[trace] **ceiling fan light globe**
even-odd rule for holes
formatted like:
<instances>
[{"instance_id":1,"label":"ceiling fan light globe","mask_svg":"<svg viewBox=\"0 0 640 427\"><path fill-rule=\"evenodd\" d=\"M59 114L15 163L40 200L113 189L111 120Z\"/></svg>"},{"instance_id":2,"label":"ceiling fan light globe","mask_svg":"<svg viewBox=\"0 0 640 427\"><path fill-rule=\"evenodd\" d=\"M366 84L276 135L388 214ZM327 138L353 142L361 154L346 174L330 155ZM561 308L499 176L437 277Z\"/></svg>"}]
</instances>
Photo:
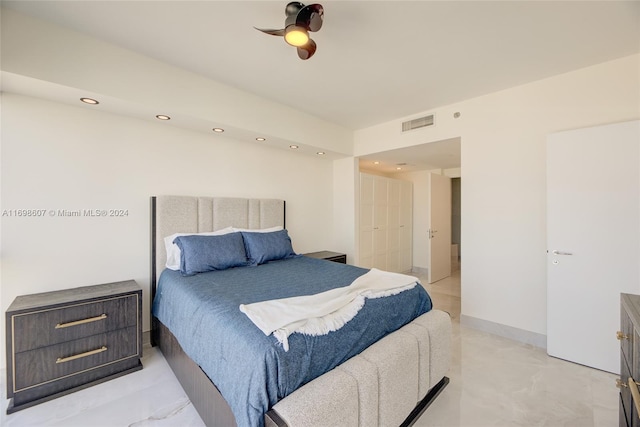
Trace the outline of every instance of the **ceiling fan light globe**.
<instances>
[{"instance_id":1,"label":"ceiling fan light globe","mask_svg":"<svg viewBox=\"0 0 640 427\"><path fill-rule=\"evenodd\" d=\"M305 28L298 26L292 25L285 28L285 41L289 44L297 47L304 46L309 40L308 32Z\"/></svg>"}]
</instances>

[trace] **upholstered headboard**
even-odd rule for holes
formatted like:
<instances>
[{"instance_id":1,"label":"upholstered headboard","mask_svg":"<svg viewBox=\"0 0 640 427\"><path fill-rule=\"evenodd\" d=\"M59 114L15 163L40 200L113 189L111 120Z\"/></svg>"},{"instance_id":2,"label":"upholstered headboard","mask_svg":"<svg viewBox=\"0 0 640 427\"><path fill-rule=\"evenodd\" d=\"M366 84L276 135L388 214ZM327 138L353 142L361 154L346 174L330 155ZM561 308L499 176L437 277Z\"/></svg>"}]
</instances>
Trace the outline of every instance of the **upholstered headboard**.
<instances>
[{"instance_id":1,"label":"upholstered headboard","mask_svg":"<svg viewBox=\"0 0 640 427\"><path fill-rule=\"evenodd\" d=\"M166 261L166 250L164 244L164 237L181 232L194 233L215 231L229 226L248 229L255 229L266 228L280 225L285 227L285 201L276 199L221 198L215 197L176 196L153 196L151 200L151 295L152 302L155 294L157 279L165 267Z\"/></svg>"}]
</instances>

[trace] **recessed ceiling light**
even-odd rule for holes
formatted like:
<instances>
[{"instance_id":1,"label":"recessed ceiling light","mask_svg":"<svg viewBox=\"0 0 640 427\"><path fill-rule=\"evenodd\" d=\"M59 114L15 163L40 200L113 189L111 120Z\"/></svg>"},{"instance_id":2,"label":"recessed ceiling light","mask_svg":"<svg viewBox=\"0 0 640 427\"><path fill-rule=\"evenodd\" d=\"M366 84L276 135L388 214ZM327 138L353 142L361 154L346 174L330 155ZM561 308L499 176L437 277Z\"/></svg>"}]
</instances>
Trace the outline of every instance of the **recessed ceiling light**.
<instances>
[{"instance_id":1,"label":"recessed ceiling light","mask_svg":"<svg viewBox=\"0 0 640 427\"><path fill-rule=\"evenodd\" d=\"M213 128L212 130L215 132L220 133L224 132L224 129L220 128Z\"/></svg>"},{"instance_id":2,"label":"recessed ceiling light","mask_svg":"<svg viewBox=\"0 0 640 427\"><path fill-rule=\"evenodd\" d=\"M266 138L262 137L258 137L257 136L256 141L266 141Z\"/></svg>"},{"instance_id":3,"label":"recessed ceiling light","mask_svg":"<svg viewBox=\"0 0 640 427\"><path fill-rule=\"evenodd\" d=\"M80 101L87 104L96 105L100 103L96 100L91 98L82 97L84 98L80 98Z\"/></svg>"},{"instance_id":4,"label":"recessed ceiling light","mask_svg":"<svg viewBox=\"0 0 640 427\"><path fill-rule=\"evenodd\" d=\"M296 145L290 145L289 148L292 149L297 149L300 147Z\"/></svg>"},{"instance_id":5,"label":"recessed ceiling light","mask_svg":"<svg viewBox=\"0 0 640 427\"><path fill-rule=\"evenodd\" d=\"M378 161L374 161L374 163L373 161L374 165L378 165L381 163Z\"/></svg>"},{"instance_id":6,"label":"recessed ceiling light","mask_svg":"<svg viewBox=\"0 0 640 427\"><path fill-rule=\"evenodd\" d=\"M316 153L318 155L325 155L326 153L321 151Z\"/></svg>"},{"instance_id":7,"label":"recessed ceiling light","mask_svg":"<svg viewBox=\"0 0 640 427\"><path fill-rule=\"evenodd\" d=\"M165 120L170 120L170 117L166 115L156 115L155 117L160 120L162 120L167 121Z\"/></svg>"},{"instance_id":8,"label":"recessed ceiling light","mask_svg":"<svg viewBox=\"0 0 640 427\"><path fill-rule=\"evenodd\" d=\"M402 167L396 167L396 170L402 170Z\"/></svg>"}]
</instances>

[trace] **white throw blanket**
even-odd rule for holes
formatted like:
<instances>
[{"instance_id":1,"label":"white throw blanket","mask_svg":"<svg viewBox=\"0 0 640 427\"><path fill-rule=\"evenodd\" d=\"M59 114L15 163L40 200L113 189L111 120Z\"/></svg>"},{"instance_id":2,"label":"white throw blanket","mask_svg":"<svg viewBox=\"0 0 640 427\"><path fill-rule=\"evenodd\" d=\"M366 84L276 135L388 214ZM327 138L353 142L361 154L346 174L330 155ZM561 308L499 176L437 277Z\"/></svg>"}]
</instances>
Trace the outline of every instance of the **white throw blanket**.
<instances>
[{"instance_id":1,"label":"white throw blanket","mask_svg":"<svg viewBox=\"0 0 640 427\"><path fill-rule=\"evenodd\" d=\"M374 268L356 279L348 286L334 289L314 295L301 296L240 305L240 309L267 336L272 333L283 346L284 350L288 351L288 336L295 332L313 336L324 335L339 329L356 316L359 311L363 306L366 298L378 298L397 294L403 291L411 289L416 286L418 279L407 275L382 271Z\"/></svg>"}]
</instances>

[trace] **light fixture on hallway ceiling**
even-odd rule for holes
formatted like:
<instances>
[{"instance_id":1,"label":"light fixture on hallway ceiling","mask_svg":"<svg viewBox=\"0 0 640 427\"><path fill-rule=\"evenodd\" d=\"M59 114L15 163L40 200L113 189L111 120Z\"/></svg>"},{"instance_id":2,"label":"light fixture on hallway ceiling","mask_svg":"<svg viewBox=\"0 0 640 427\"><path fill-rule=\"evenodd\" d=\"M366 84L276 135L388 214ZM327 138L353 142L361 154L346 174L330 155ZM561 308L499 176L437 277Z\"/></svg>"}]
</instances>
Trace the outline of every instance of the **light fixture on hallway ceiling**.
<instances>
[{"instance_id":1,"label":"light fixture on hallway ceiling","mask_svg":"<svg viewBox=\"0 0 640 427\"><path fill-rule=\"evenodd\" d=\"M160 114L155 116L158 120L162 120L165 121L170 120L170 117L166 115L162 115Z\"/></svg>"},{"instance_id":2,"label":"light fixture on hallway ceiling","mask_svg":"<svg viewBox=\"0 0 640 427\"><path fill-rule=\"evenodd\" d=\"M213 132L219 133L223 133L224 131L224 129L220 128L213 128L213 130L212 128Z\"/></svg>"},{"instance_id":3,"label":"light fixture on hallway ceiling","mask_svg":"<svg viewBox=\"0 0 640 427\"><path fill-rule=\"evenodd\" d=\"M80 101L84 103L92 105L96 105L100 102L92 98L82 97L84 98L80 98Z\"/></svg>"},{"instance_id":4,"label":"light fixture on hallway ceiling","mask_svg":"<svg viewBox=\"0 0 640 427\"><path fill-rule=\"evenodd\" d=\"M313 56L316 50L317 46L313 40L309 38L308 32L318 32L322 26L324 11L322 5L318 4L313 4L306 6L302 3L298 2L289 2L285 9L286 18L284 29L262 29L255 27L254 28L267 34L278 36L283 36L287 43L297 48L297 52L300 59L305 60Z\"/></svg>"},{"instance_id":5,"label":"light fixture on hallway ceiling","mask_svg":"<svg viewBox=\"0 0 640 427\"><path fill-rule=\"evenodd\" d=\"M292 149L297 149L300 147L297 145L290 145L289 148Z\"/></svg>"},{"instance_id":6,"label":"light fixture on hallway ceiling","mask_svg":"<svg viewBox=\"0 0 640 427\"><path fill-rule=\"evenodd\" d=\"M261 141L259 142L266 141L266 138L262 137L258 137L257 136L256 141Z\"/></svg>"}]
</instances>

